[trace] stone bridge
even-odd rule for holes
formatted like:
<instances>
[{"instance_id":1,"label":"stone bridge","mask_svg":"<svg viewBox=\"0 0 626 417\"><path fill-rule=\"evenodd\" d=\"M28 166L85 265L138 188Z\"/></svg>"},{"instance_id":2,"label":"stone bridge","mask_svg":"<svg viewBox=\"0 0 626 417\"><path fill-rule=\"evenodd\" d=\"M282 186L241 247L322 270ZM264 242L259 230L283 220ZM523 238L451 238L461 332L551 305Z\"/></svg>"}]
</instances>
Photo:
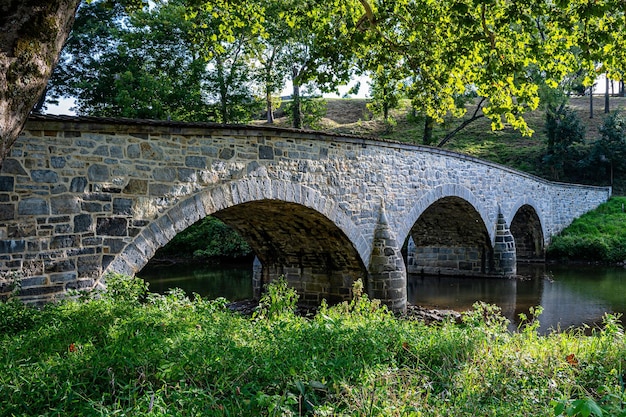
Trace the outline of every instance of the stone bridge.
<instances>
[{"instance_id":1,"label":"stone bridge","mask_svg":"<svg viewBox=\"0 0 626 417\"><path fill-rule=\"evenodd\" d=\"M258 257L253 282L257 292L263 283L283 274L307 301L350 299L353 280L363 277L367 292L398 311L406 307L406 272L507 277L516 274L516 258L543 258L544 246L572 220L610 198L611 188L554 183L485 161L441 149L361 138L259 126L227 126L208 124L49 116L32 116L0 172L0 293L7 294L17 280L20 285L19 296L27 302L44 302L64 294L67 289L89 289L101 285L107 271L135 274L175 235L205 216L214 215L237 230L249 243Z\"/></svg>"}]
</instances>

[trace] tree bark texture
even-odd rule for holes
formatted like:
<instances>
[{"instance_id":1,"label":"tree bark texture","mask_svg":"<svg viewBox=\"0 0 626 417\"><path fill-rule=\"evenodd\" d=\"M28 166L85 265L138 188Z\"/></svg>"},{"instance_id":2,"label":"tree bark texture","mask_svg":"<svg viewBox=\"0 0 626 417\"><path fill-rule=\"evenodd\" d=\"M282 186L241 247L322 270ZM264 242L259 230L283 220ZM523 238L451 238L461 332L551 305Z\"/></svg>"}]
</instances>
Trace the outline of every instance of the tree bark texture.
<instances>
[{"instance_id":1,"label":"tree bark texture","mask_svg":"<svg viewBox=\"0 0 626 417\"><path fill-rule=\"evenodd\" d=\"M24 124L31 110L45 90L46 84L59 57L62 48L71 30L80 0L0 0L0 168L8 155Z\"/></svg>"}]
</instances>

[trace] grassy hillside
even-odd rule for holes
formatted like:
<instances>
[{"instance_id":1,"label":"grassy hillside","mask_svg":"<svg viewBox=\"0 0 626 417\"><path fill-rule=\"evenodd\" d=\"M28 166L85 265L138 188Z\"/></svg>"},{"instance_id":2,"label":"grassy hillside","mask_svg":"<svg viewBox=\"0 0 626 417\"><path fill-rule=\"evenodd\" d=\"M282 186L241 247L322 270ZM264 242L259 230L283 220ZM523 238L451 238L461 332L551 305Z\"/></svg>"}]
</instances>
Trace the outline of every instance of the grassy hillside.
<instances>
[{"instance_id":1,"label":"grassy hillside","mask_svg":"<svg viewBox=\"0 0 626 417\"><path fill-rule=\"evenodd\" d=\"M545 174L541 169L541 159L545 152L546 135L544 130L545 113L542 109L526 114L525 120L535 132L532 137L524 137L518 132L509 128L499 131L492 131L489 119L481 119L468 126L446 144L444 148L482 158L540 176ZM326 116L321 123L323 130L335 133L374 137L412 143L422 143L423 121L410 116L410 106L408 101L403 102L401 108L391 111L395 122L391 125L384 123L381 118L373 115L366 107L367 99L328 99ZM590 118L588 97L571 98L569 105L577 112L586 127L586 144L593 143L599 136L598 127L602 124L604 117L604 97L594 97L594 115ZM457 126L458 120L448 120L445 125L435 127L434 138L442 138L449 131ZM615 178L614 194L626 195L626 178ZM611 97L610 105L612 110L626 109L626 98L618 97ZM282 117L277 120L277 124L288 125L287 119Z\"/></svg>"},{"instance_id":2,"label":"grassy hillside","mask_svg":"<svg viewBox=\"0 0 626 417\"><path fill-rule=\"evenodd\" d=\"M613 197L608 202L603 204L596 209L583 215L577 219L559 235L554 237L552 242L547 251L548 258L554 260L615 262L624 262L626 258L626 197Z\"/></svg>"}]
</instances>

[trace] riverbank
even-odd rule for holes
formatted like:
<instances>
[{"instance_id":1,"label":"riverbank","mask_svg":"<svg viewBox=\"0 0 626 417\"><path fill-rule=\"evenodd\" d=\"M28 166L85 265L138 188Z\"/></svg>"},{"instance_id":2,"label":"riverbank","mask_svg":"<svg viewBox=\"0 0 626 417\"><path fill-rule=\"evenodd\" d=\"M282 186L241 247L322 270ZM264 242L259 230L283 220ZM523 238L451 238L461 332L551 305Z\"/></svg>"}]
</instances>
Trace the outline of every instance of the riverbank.
<instances>
[{"instance_id":1,"label":"riverbank","mask_svg":"<svg viewBox=\"0 0 626 417\"><path fill-rule=\"evenodd\" d=\"M623 265L626 260L626 197L612 197L609 201L601 205L596 209L585 214L574 221L558 235L552 238L551 244L546 251L547 259L553 261L566 262L590 262Z\"/></svg>"},{"instance_id":2,"label":"riverbank","mask_svg":"<svg viewBox=\"0 0 626 417\"><path fill-rule=\"evenodd\" d=\"M447 321L429 327L421 321L396 318L374 300L358 295L352 302L330 307L323 306L311 319L293 314L293 299L286 288L270 291L273 297L264 299L262 308L250 318L230 311L222 300L189 299L177 291L165 295L145 294L145 285L136 280L117 277L110 279L110 291L92 300L66 301L37 311L17 303L0 303L0 409L4 415L96 415L311 416L352 415L385 416L538 416L575 415L574 407L602 410L603 415L621 415L626 348L622 329L613 316L607 316L604 328L587 337L577 331L538 336L532 316L518 334L506 330L506 322L494 307L480 304L462 316L460 325Z\"/></svg>"}]
</instances>

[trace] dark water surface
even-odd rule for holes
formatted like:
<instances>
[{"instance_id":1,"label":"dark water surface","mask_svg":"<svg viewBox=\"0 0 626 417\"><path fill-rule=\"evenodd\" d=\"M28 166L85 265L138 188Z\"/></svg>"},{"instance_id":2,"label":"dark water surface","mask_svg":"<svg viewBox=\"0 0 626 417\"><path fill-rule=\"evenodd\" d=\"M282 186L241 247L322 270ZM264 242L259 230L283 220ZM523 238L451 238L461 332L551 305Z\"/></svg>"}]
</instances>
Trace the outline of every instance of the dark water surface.
<instances>
[{"instance_id":1,"label":"dark water surface","mask_svg":"<svg viewBox=\"0 0 626 417\"><path fill-rule=\"evenodd\" d=\"M148 265L137 275L149 283L149 291L159 293L164 293L168 290L174 288L181 288L190 296L195 292L204 298L213 299L221 296L231 301L238 301L252 298L252 263L243 265L227 265L223 264L215 265L194 264L190 265L180 264L164 266L160 265Z\"/></svg>"},{"instance_id":2,"label":"dark water surface","mask_svg":"<svg viewBox=\"0 0 626 417\"><path fill-rule=\"evenodd\" d=\"M493 279L425 276L410 275L407 286L409 303L430 308L464 311L472 308L473 303L480 301L498 305L504 314L512 323L512 329L518 326L520 312L528 315L529 307L542 306L544 310L539 319L543 333L552 329L564 329L585 324L591 326L601 322L605 313L626 313L626 269L621 267L580 266L531 264L520 264L517 271L525 279ZM224 297L232 301L252 298L251 278L252 264L241 265L185 265L163 266L145 268L138 275L150 283L150 291L163 293L170 288L179 287L189 294L195 292L206 298Z\"/></svg>"}]
</instances>

